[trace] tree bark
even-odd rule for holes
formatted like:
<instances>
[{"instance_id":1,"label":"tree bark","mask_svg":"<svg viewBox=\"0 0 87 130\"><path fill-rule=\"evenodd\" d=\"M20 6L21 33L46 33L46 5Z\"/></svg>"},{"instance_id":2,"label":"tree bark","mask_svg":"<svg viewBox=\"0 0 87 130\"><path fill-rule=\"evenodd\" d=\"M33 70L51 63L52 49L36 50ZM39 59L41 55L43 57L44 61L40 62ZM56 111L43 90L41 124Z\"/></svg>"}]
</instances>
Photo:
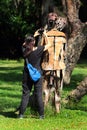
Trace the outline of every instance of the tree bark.
<instances>
[{"instance_id":1,"label":"tree bark","mask_svg":"<svg viewBox=\"0 0 87 130\"><path fill-rule=\"evenodd\" d=\"M82 81L81 81L79 85L78 84L77 88L70 92L69 96L67 98L67 103L71 102L72 101L76 101L76 102L81 100L82 97L87 94L87 77Z\"/></svg>"},{"instance_id":2,"label":"tree bark","mask_svg":"<svg viewBox=\"0 0 87 130\"><path fill-rule=\"evenodd\" d=\"M71 83L70 82L71 75L74 68L80 58L81 53L83 49L87 42L87 24L81 22L79 18L79 9L81 5L80 0L60 0L62 1L62 5L64 9L63 11L65 11L62 13L66 14L67 19L68 23L69 32L65 32L70 34L67 35L69 36L67 40L68 40L67 43L68 41L67 50L67 54L66 58L67 56L66 69L65 71L64 82L67 84ZM55 12L58 12L57 7L58 6L54 6L54 1L52 0L46 0L44 3L44 0L43 0L42 9L42 14L46 15L49 11L49 8L52 7L54 8L52 9L57 11Z\"/></svg>"},{"instance_id":3,"label":"tree bark","mask_svg":"<svg viewBox=\"0 0 87 130\"><path fill-rule=\"evenodd\" d=\"M79 9L81 4L79 0L65 0L65 4L67 11L68 12L66 12L69 25L70 30L71 29L70 33L70 37L68 39L67 54L66 58L67 56L66 70L64 78L64 82L67 84L71 83L70 82L71 75L73 70L79 59L82 51L85 45L86 45L87 39L87 25L82 23L79 18Z\"/></svg>"}]
</instances>

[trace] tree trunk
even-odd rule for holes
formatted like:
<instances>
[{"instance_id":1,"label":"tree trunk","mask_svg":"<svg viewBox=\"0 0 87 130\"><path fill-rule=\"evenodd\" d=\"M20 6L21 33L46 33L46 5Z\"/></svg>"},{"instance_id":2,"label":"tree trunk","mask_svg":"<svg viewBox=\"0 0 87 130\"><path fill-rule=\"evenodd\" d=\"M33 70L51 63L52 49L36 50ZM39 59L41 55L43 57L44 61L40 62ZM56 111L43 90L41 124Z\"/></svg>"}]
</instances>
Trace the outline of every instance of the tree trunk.
<instances>
[{"instance_id":1,"label":"tree trunk","mask_svg":"<svg viewBox=\"0 0 87 130\"><path fill-rule=\"evenodd\" d=\"M67 98L68 103L69 102L73 101L77 101L81 100L82 97L87 94L87 77L82 81L81 82L79 85L78 87L77 85L77 88L75 90L71 91L68 97Z\"/></svg>"},{"instance_id":2,"label":"tree trunk","mask_svg":"<svg viewBox=\"0 0 87 130\"><path fill-rule=\"evenodd\" d=\"M87 24L81 22L79 18L79 9L81 5L80 0L60 0L62 1L62 5L64 9L63 11L65 11L62 13L66 14L67 19L68 23L68 27L70 31L69 32L68 42L67 49L67 58L66 69L64 78L64 82L67 84L71 83L70 82L71 75L73 70L79 59L82 51L87 42ZM49 13L49 8L52 7L54 8L52 9L57 11L55 12L58 12L57 7L59 6L54 6L54 2L53 0L46 0L44 3L44 0L43 0L43 4L42 6L43 8L42 13L46 15L47 15L48 11ZM53 6L51 6L52 4ZM67 31L66 33L68 33Z\"/></svg>"},{"instance_id":3,"label":"tree trunk","mask_svg":"<svg viewBox=\"0 0 87 130\"><path fill-rule=\"evenodd\" d=\"M81 4L79 0L65 0L65 5L67 10L66 15L67 13L67 17L69 24L69 25L71 28L70 36L68 40L67 55L66 71L65 74L64 81L66 84L70 83L70 80L72 72L76 64L80 57L81 53L83 49L86 44L87 38L87 25L86 25L82 23L81 22L79 18L79 12L80 4Z\"/></svg>"}]
</instances>

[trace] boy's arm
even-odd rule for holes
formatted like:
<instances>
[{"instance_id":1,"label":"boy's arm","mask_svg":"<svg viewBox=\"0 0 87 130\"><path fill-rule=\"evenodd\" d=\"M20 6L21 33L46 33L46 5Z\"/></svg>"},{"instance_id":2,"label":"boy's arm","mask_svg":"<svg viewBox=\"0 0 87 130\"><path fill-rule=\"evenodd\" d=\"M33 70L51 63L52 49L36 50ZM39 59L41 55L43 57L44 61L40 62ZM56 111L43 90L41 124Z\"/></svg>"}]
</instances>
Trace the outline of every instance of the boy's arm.
<instances>
[{"instance_id":1,"label":"boy's arm","mask_svg":"<svg viewBox=\"0 0 87 130\"><path fill-rule=\"evenodd\" d=\"M44 51L45 51L54 45L52 44L47 44L45 45L44 46Z\"/></svg>"},{"instance_id":2,"label":"boy's arm","mask_svg":"<svg viewBox=\"0 0 87 130\"><path fill-rule=\"evenodd\" d=\"M40 46L44 46L44 51L45 51L54 45L52 44L53 45L49 44L45 44L47 45L42 45ZM37 49L39 47L35 47L34 46L33 51Z\"/></svg>"}]
</instances>

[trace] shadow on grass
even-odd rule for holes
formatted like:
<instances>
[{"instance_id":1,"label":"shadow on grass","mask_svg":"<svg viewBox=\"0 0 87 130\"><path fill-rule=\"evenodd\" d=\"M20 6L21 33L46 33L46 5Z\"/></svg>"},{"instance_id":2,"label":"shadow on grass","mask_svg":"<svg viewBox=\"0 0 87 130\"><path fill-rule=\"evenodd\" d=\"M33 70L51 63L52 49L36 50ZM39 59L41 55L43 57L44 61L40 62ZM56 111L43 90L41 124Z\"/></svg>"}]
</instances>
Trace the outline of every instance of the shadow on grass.
<instances>
[{"instance_id":1,"label":"shadow on grass","mask_svg":"<svg viewBox=\"0 0 87 130\"><path fill-rule=\"evenodd\" d=\"M65 84L63 90L66 94L68 91L68 96L72 90L76 89L78 85L79 85L82 80L84 80L84 79L86 76L82 74L76 74L71 76L71 80L70 84L66 85ZM72 101L72 103L71 101L69 105L68 103L65 107L66 109L77 110L85 111L86 113L87 109L87 95L84 95L81 99L80 101L76 102ZM65 98L66 98L66 97L65 96Z\"/></svg>"},{"instance_id":2,"label":"shadow on grass","mask_svg":"<svg viewBox=\"0 0 87 130\"><path fill-rule=\"evenodd\" d=\"M14 113L16 112L11 112L13 111L9 112L0 112L0 115L3 115L4 117L13 118L17 118L17 114Z\"/></svg>"},{"instance_id":3,"label":"shadow on grass","mask_svg":"<svg viewBox=\"0 0 87 130\"><path fill-rule=\"evenodd\" d=\"M8 101L7 103L5 100L5 98L2 103L0 100L0 115L5 116L3 117L13 118L17 118L17 115L19 114L15 113L15 111L19 105L19 101L15 102L17 101L11 102Z\"/></svg>"},{"instance_id":4,"label":"shadow on grass","mask_svg":"<svg viewBox=\"0 0 87 130\"><path fill-rule=\"evenodd\" d=\"M9 67L0 67L0 81L3 82L17 82L18 80L18 82L22 80L22 72L23 68L21 67L17 67L13 68Z\"/></svg>"},{"instance_id":5,"label":"shadow on grass","mask_svg":"<svg viewBox=\"0 0 87 130\"><path fill-rule=\"evenodd\" d=\"M66 85L65 83L64 88L63 90L67 91L65 90L70 91L71 91L71 90L76 88L79 84L86 76L82 74L78 74L76 75L72 75L71 78L70 84Z\"/></svg>"},{"instance_id":6,"label":"shadow on grass","mask_svg":"<svg viewBox=\"0 0 87 130\"><path fill-rule=\"evenodd\" d=\"M71 102L65 106L66 109L75 110L84 111L82 112L87 112L87 107L86 102L80 102L82 101L78 102Z\"/></svg>"}]
</instances>

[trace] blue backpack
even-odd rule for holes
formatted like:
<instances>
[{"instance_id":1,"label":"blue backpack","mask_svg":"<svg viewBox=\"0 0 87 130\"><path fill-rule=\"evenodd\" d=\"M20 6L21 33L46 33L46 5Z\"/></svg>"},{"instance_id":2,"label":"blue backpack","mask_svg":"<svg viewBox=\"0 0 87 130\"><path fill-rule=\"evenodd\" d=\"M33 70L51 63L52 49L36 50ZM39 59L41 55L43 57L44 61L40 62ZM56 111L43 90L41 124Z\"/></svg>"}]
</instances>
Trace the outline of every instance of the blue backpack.
<instances>
[{"instance_id":1,"label":"blue backpack","mask_svg":"<svg viewBox=\"0 0 87 130\"><path fill-rule=\"evenodd\" d=\"M29 63L28 64L28 60L26 60L27 64L27 69L28 67L29 74L32 80L35 82L39 80L41 76L40 72L34 67Z\"/></svg>"}]
</instances>

